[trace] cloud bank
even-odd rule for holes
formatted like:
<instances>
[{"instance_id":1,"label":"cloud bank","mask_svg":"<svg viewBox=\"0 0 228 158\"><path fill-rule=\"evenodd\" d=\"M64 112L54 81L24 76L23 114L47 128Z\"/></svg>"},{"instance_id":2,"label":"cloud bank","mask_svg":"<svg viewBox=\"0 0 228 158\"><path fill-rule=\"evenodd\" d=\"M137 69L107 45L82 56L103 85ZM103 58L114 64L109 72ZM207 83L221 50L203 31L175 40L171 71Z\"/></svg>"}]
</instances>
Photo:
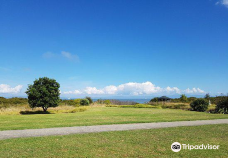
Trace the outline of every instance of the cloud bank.
<instances>
[{"instance_id":1,"label":"cloud bank","mask_svg":"<svg viewBox=\"0 0 228 158\"><path fill-rule=\"evenodd\" d=\"M9 86L10 85L4 84L0 84L0 93L19 93L21 90L23 86L21 85L19 85L15 87L14 88Z\"/></svg>"},{"instance_id":2,"label":"cloud bank","mask_svg":"<svg viewBox=\"0 0 228 158\"><path fill-rule=\"evenodd\" d=\"M206 91L199 89L201 88L191 88L193 89L188 88L184 90L181 90L177 87L169 87L163 88L159 87L148 81L147 82L139 83L135 82L131 82L119 85L118 86L110 85L103 88L99 89L95 87L87 87L84 89L80 90L68 91L62 93L65 94L73 94L77 95L81 94L90 95L124 95L137 96L142 95L161 94L183 94L181 93L188 94L204 94L205 92Z\"/></svg>"}]
</instances>

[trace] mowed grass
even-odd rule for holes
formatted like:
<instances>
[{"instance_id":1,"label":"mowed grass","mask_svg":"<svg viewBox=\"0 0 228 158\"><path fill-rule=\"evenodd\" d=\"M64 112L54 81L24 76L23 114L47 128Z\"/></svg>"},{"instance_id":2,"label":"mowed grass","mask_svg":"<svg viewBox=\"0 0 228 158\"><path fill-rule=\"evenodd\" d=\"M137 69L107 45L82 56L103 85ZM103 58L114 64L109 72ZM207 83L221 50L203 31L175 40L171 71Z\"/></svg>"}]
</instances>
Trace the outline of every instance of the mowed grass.
<instances>
[{"instance_id":1,"label":"mowed grass","mask_svg":"<svg viewBox=\"0 0 228 158\"><path fill-rule=\"evenodd\" d=\"M157 129L128 131L110 132L84 134L61 136L55 136L32 138L24 138L4 140L0 140L0 156L3 157L86 157L90 158L103 157L107 158L110 157L159 157L201 157L221 157L228 158L228 124L225 125L210 125L187 127L181 127ZM182 150L175 154L171 149L171 144L174 142L178 142L182 144L198 145L205 144L216 145L220 145L218 150Z\"/></svg>"},{"instance_id":2,"label":"mowed grass","mask_svg":"<svg viewBox=\"0 0 228 158\"><path fill-rule=\"evenodd\" d=\"M96 125L113 124L136 123L160 122L175 121L188 121L192 120L221 119L228 118L228 115L220 114L212 114L200 112L187 111L174 109L159 109L137 108L120 108L98 107L91 107L85 112L57 114L42 114L20 115L0 115L0 130L5 130L28 129L42 128L59 127L81 126Z\"/></svg>"}]
</instances>

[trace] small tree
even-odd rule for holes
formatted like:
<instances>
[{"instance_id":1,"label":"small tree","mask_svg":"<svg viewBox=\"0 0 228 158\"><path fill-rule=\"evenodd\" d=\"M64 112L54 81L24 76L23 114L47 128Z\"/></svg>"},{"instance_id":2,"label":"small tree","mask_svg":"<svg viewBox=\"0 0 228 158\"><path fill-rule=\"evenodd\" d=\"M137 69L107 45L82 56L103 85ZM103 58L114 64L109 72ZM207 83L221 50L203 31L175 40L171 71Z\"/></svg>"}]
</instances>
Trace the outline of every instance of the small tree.
<instances>
[{"instance_id":1,"label":"small tree","mask_svg":"<svg viewBox=\"0 0 228 158\"><path fill-rule=\"evenodd\" d=\"M195 111L198 111L203 112L207 110L208 108L209 102L205 99L199 98L201 99L197 99L190 104L191 108Z\"/></svg>"},{"instance_id":2,"label":"small tree","mask_svg":"<svg viewBox=\"0 0 228 158\"><path fill-rule=\"evenodd\" d=\"M211 94L207 93L204 98L208 100L210 99L210 95Z\"/></svg>"},{"instance_id":3,"label":"small tree","mask_svg":"<svg viewBox=\"0 0 228 158\"><path fill-rule=\"evenodd\" d=\"M50 107L57 107L60 100L59 98L60 94L60 90L59 92L60 85L56 80L47 78L48 77L44 77L42 78L36 79L32 85L29 85L28 89L27 89L26 93L28 96L28 102L31 108L38 107L42 107L44 112L46 112L49 106Z\"/></svg>"},{"instance_id":4,"label":"small tree","mask_svg":"<svg viewBox=\"0 0 228 158\"><path fill-rule=\"evenodd\" d=\"M92 104L93 102L92 98L87 96L87 97L85 98L89 100L89 104Z\"/></svg>"},{"instance_id":5,"label":"small tree","mask_svg":"<svg viewBox=\"0 0 228 158\"><path fill-rule=\"evenodd\" d=\"M187 96L184 94L183 93L180 97L180 101L183 102L187 102Z\"/></svg>"}]
</instances>

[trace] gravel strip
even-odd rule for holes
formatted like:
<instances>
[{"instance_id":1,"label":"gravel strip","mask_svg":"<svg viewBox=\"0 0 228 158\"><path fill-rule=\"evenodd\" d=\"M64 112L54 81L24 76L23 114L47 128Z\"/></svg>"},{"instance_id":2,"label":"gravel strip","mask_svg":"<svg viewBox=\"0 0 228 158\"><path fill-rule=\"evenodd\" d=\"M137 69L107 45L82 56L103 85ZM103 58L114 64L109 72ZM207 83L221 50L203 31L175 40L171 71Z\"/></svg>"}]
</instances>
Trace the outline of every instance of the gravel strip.
<instances>
[{"instance_id":1,"label":"gravel strip","mask_svg":"<svg viewBox=\"0 0 228 158\"><path fill-rule=\"evenodd\" d=\"M0 140L5 139L15 138L28 137L38 137L42 136L61 135L77 134L90 133L100 132L115 131L136 130L141 129L145 129L166 128L170 127L189 126L207 125L218 124L228 124L228 119L219 119L215 120L207 120L187 121L169 122L149 123L145 123L125 124L105 125L87 126L67 127L52 128L36 129L16 130L12 130L0 131Z\"/></svg>"}]
</instances>

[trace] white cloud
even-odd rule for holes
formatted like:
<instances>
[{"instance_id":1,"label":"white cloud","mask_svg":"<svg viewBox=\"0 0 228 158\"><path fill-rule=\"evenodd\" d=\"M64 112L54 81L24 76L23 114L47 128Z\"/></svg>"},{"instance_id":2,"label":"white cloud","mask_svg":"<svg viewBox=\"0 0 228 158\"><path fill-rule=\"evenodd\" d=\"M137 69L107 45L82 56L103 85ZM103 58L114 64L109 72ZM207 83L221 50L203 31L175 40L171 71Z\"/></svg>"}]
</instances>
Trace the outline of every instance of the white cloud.
<instances>
[{"instance_id":1,"label":"white cloud","mask_svg":"<svg viewBox=\"0 0 228 158\"><path fill-rule=\"evenodd\" d=\"M118 90L119 89L115 86L111 85L110 86L106 86L103 90L106 94L115 94Z\"/></svg>"},{"instance_id":2,"label":"white cloud","mask_svg":"<svg viewBox=\"0 0 228 158\"><path fill-rule=\"evenodd\" d=\"M227 7L228 7L228 0L222 0L222 2L221 3Z\"/></svg>"},{"instance_id":3,"label":"white cloud","mask_svg":"<svg viewBox=\"0 0 228 158\"><path fill-rule=\"evenodd\" d=\"M45 58L48 59L54 59L52 58L58 59L62 59L64 58L71 61L78 62L79 62L79 57L77 55L69 53L70 52L63 51L59 54L50 52L47 52L42 55L44 59Z\"/></svg>"},{"instance_id":4,"label":"white cloud","mask_svg":"<svg viewBox=\"0 0 228 158\"><path fill-rule=\"evenodd\" d=\"M74 55L68 52L64 51L63 52L62 50L61 55L69 60L72 60L78 62L79 61L79 57L76 55Z\"/></svg>"},{"instance_id":5,"label":"white cloud","mask_svg":"<svg viewBox=\"0 0 228 158\"><path fill-rule=\"evenodd\" d=\"M86 94L104 94L104 91L102 90L97 89L96 87L86 87L86 89L84 90Z\"/></svg>"},{"instance_id":6,"label":"white cloud","mask_svg":"<svg viewBox=\"0 0 228 158\"><path fill-rule=\"evenodd\" d=\"M188 94L198 94L205 93L205 91L204 91L199 88L195 88L189 89L189 88L183 91Z\"/></svg>"},{"instance_id":7,"label":"white cloud","mask_svg":"<svg viewBox=\"0 0 228 158\"><path fill-rule=\"evenodd\" d=\"M156 86L150 82L149 81L147 82L141 83L131 82L119 85L117 88L117 92L122 94L139 95L144 94L148 94L157 93L161 91L161 88Z\"/></svg>"},{"instance_id":8,"label":"white cloud","mask_svg":"<svg viewBox=\"0 0 228 158\"><path fill-rule=\"evenodd\" d=\"M223 5L228 8L228 0L222 0L218 1L215 3L216 5L220 4Z\"/></svg>"},{"instance_id":9,"label":"white cloud","mask_svg":"<svg viewBox=\"0 0 228 158\"><path fill-rule=\"evenodd\" d=\"M173 93L181 94L181 90L179 88L175 87L171 88L172 87L167 87L165 90L169 93L175 92Z\"/></svg>"},{"instance_id":10,"label":"white cloud","mask_svg":"<svg viewBox=\"0 0 228 158\"><path fill-rule=\"evenodd\" d=\"M200 94L205 93L204 91L198 88L189 89L189 88L185 90L180 90L179 88L175 87L169 87L163 88L159 87L148 81L143 83L131 82L127 83L116 86L112 85L99 89L95 87L86 87L85 89L72 91L64 92L64 94L85 94L92 95L92 94L96 95L100 94L107 95L134 95L132 96L141 95L162 94L180 94L184 93L191 94Z\"/></svg>"},{"instance_id":11,"label":"white cloud","mask_svg":"<svg viewBox=\"0 0 228 158\"><path fill-rule=\"evenodd\" d=\"M21 85L19 85L13 88L8 85L4 84L0 84L0 93L19 93L21 90L23 86Z\"/></svg>"},{"instance_id":12,"label":"white cloud","mask_svg":"<svg viewBox=\"0 0 228 158\"><path fill-rule=\"evenodd\" d=\"M63 92L63 94L81 94L83 93L78 90L73 91Z\"/></svg>"}]
</instances>

